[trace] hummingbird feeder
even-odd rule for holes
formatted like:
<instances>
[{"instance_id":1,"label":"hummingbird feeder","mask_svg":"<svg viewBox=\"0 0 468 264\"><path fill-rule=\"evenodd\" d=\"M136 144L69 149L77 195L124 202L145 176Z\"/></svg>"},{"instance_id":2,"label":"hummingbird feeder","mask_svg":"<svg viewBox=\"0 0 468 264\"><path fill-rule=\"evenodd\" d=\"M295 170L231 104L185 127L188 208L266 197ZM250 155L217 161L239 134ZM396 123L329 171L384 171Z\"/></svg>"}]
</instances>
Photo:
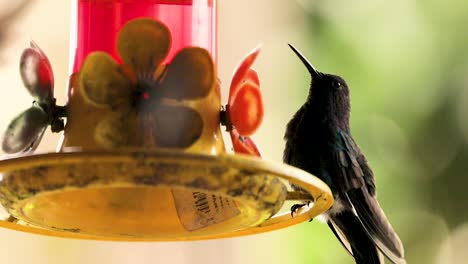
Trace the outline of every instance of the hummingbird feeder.
<instances>
[{"instance_id":1,"label":"hummingbird feeder","mask_svg":"<svg viewBox=\"0 0 468 264\"><path fill-rule=\"evenodd\" d=\"M33 105L13 120L4 134L3 150L15 156L6 156L0 162L0 201L7 214L0 222L1 227L32 233L71 238L131 241L165 241L210 239L252 234L282 228L310 219L327 210L334 203L329 187L312 175L293 167L261 160L258 148L250 137L262 122L263 108L259 78L252 66L260 52L259 47L247 55L235 71L230 85L228 102L221 103L221 85L217 78L217 0L73 0L71 53L72 63L68 88L68 100L66 106L58 106L55 100L53 71L45 52L35 42L23 51L20 61L20 73L25 87L34 99ZM32 154L49 125L53 132L64 133L55 153ZM312 204L301 209L292 217L289 210L282 210L286 201L299 199L313 200ZM234 153L227 153L221 132L223 126L230 134ZM306 192L301 194L290 191L291 183L300 187Z\"/></svg>"}]
</instances>

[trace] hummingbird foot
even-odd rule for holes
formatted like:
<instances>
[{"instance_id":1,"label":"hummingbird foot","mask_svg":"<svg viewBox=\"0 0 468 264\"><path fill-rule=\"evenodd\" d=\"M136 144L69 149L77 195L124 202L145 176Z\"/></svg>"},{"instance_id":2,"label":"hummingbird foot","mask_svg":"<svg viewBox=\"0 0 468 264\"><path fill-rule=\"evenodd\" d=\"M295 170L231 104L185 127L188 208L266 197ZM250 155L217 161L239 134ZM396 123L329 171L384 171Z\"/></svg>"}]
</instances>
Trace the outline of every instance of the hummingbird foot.
<instances>
[{"instance_id":1,"label":"hummingbird foot","mask_svg":"<svg viewBox=\"0 0 468 264\"><path fill-rule=\"evenodd\" d=\"M294 217L294 215L298 210L304 206L308 206L310 205L310 201L307 201L307 202L300 204L296 204L292 205L290 209L291 213L291 217ZM313 220L314 219L310 219L309 222Z\"/></svg>"}]
</instances>

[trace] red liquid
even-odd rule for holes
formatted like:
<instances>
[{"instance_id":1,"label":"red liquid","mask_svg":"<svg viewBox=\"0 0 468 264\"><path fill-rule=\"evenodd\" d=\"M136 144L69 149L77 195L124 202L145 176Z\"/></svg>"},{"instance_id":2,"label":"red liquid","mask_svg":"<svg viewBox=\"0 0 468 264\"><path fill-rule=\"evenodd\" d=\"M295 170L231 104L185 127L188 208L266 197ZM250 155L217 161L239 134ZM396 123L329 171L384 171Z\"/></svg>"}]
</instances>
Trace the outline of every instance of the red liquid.
<instances>
[{"instance_id":1,"label":"red liquid","mask_svg":"<svg viewBox=\"0 0 468 264\"><path fill-rule=\"evenodd\" d=\"M81 65L88 54L94 51L103 51L108 52L120 63L120 59L116 51L116 40L118 32L127 21L140 17L149 17L162 22L170 29L172 36L172 46L169 54L165 62L170 61L176 52L187 46L195 46L202 47L208 50L216 62L216 0L77 0L76 21L76 37L72 34L71 49L73 64L73 72L79 71Z\"/></svg>"}]
</instances>

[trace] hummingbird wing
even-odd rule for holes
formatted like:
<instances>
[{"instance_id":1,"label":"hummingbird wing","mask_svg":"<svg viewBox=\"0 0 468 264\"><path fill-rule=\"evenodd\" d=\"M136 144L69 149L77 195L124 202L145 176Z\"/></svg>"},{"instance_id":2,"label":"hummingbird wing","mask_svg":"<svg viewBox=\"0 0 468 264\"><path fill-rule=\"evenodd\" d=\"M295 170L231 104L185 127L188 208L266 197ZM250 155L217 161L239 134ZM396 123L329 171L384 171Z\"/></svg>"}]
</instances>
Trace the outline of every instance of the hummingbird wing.
<instances>
[{"instance_id":1,"label":"hummingbird wing","mask_svg":"<svg viewBox=\"0 0 468 264\"><path fill-rule=\"evenodd\" d=\"M350 191L346 194L349 202L353 207L355 215L373 242L386 257L395 264L401 264L406 263L404 256L404 251L402 243L386 217L377 200L368 194L366 190L362 189L358 189Z\"/></svg>"},{"instance_id":2,"label":"hummingbird wing","mask_svg":"<svg viewBox=\"0 0 468 264\"><path fill-rule=\"evenodd\" d=\"M346 132L340 131L337 135L337 142L335 148L335 159L338 166L335 168L335 175L339 175L342 177L336 177L337 185L340 189L340 193L345 193L350 190L358 189L365 185L371 195L375 195L375 189L376 191L374 176L359 148L350 135Z\"/></svg>"},{"instance_id":3,"label":"hummingbird wing","mask_svg":"<svg viewBox=\"0 0 468 264\"><path fill-rule=\"evenodd\" d=\"M342 189L343 198L348 200L354 214L357 219L375 245L390 260L394 263L405 263L403 246L398 236L391 226L379 204L375 196L376 191L374 175L365 158L358 146L349 134L345 132L340 132L339 135L341 142L337 152L338 166L336 175L342 175L337 178L344 182Z\"/></svg>"}]
</instances>

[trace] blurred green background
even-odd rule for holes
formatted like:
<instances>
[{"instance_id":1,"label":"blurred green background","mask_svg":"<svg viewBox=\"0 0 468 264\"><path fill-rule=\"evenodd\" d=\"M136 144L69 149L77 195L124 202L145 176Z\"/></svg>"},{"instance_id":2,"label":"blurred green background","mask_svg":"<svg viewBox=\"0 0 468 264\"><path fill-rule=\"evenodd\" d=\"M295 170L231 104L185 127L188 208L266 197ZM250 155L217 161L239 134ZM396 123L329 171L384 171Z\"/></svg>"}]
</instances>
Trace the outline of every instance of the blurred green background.
<instances>
[{"instance_id":1,"label":"blurred green background","mask_svg":"<svg viewBox=\"0 0 468 264\"><path fill-rule=\"evenodd\" d=\"M320 71L342 75L350 86L352 98L352 133L365 153L376 175L380 202L390 220L404 242L408 263L468 263L468 195L465 189L468 185L468 51L468 2L464 0L437 1L407 0L384 1L308 0L285 1L275 0L219 0L219 75L223 83L224 103L232 71L242 57L259 43L263 43L263 51L255 65L260 74L267 115L261 128L254 137L261 149L265 159L282 162L283 136L286 123L305 100L310 80L305 68L286 46L288 42L299 48ZM354 263L326 226L315 221L271 233L242 238L192 243L107 243L39 237L0 229L0 263L273 263ZM56 78L56 94L60 103L64 103L65 87L68 69L68 52L70 0L36 0L14 20L0 54L1 106L0 126L5 127L11 118L30 104L31 99L22 86L18 71L18 61L22 50L32 38L46 51L53 65ZM41 146L41 151L53 151L58 141L58 135L47 134ZM0 0L0 16L11 8L11 1Z\"/></svg>"}]
</instances>

